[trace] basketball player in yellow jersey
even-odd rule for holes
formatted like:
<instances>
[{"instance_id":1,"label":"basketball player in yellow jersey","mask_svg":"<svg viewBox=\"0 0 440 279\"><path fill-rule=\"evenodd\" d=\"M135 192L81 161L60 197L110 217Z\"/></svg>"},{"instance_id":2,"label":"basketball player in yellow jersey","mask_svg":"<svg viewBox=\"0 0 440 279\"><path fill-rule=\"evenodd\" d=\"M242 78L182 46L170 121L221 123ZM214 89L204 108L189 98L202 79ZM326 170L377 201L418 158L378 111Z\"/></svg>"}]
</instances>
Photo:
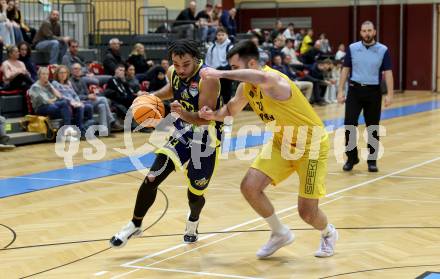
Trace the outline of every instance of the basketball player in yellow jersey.
<instances>
[{"instance_id":1,"label":"basketball player in yellow jersey","mask_svg":"<svg viewBox=\"0 0 440 279\"><path fill-rule=\"evenodd\" d=\"M302 219L316 229L321 231L321 241L319 249L315 253L315 257L331 257L334 253L335 242L338 238L338 234L334 226L328 223L326 215L318 206L320 198L325 196L325 177L327 173L327 163L329 147L328 136L320 119L301 92L287 76L267 66L259 67L259 51L252 41L242 41L233 47L228 54L228 59L233 71L221 71L210 68L206 68L201 71L201 78L225 78L243 82L238 87L235 96L225 105L217 111L213 111L206 106L199 111L199 116L204 119L222 121L228 116L236 116L248 103L265 123L275 121L275 129L273 141L266 144L246 174L241 183L241 191L246 199L256 212L266 220L272 231L269 241L257 251L257 258L267 258L280 248L293 242L294 238L288 227L282 224L276 214L272 204L264 192L265 188L270 184L276 185L290 176L293 172L297 172L300 181L298 203L298 212Z\"/></svg>"}]
</instances>

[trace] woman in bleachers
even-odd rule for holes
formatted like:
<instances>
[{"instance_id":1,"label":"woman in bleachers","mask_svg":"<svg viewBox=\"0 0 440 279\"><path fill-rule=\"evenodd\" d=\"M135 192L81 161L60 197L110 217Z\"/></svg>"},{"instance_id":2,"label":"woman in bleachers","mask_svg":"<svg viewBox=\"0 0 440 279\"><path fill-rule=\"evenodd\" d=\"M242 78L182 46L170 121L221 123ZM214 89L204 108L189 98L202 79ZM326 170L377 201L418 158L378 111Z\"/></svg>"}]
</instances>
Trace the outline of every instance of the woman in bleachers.
<instances>
[{"instance_id":1,"label":"woman in bleachers","mask_svg":"<svg viewBox=\"0 0 440 279\"><path fill-rule=\"evenodd\" d=\"M31 78L30 73L28 72L24 63L18 60L19 58L19 49L15 46L11 46L7 48L7 53L8 59L4 61L1 67L1 70L3 74L3 81L5 85L5 89L12 90L18 89L27 90L32 86L33 82Z\"/></svg>"},{"instance_id":2,"label":"woman in bleachers","mask_svg":"<svg viewBox=\"0 0 440 279\"><path fill-rule=\"evenodd\" d=\"M136 77L136 74L134 65L128 64L127 63L126 70L126 81L132 90L136 93L140 91L140 85L139 81Z\"/></svg>"},{"instance_id":3,"label":"woman in bleachers","mask_svg":"<svg viewBox=\"0 0 440 279\"><path fill-rule=\"evenodd\" d=\"M4 43L6 46L15 45L16 43L14 33L13 25L7 17L7 5L6 0L0 0L0 35L3 39Z\"/></svg>"},{"instance_id":4,"label":"woman in bleachers","mask_svg":"<svg viewBox=\"0 0 440 279\"><path fill-rule=\"evenodd\" d=\"M150 60L147 61L145 53L145 49L143 45L139 43L137 43L136 45L135 43L133 50L130 55L127 61L127 63L133 65L135 69L135 72L139 81L143 81L145 73L151 68L154 63Z\"/></svg>"},{"instance_id":5,"label":"woman in bleachers","mask_svg":"<svg viewBox=\"0 0 440 279\"><path fill-rule=\"evenodd\" d=\"M62 65L57 68L55 74L55 78L52 84L62 95L65 99L69 100L71 108L73 109L73 114L75 118L75 123L81 131L81 137L84 138L85 136L85 132L87 127L93 124L93 105L89 103L82 103L78 95L75 91L69 79L70 74L69 70L67 66Z\"/></svg>"},{"instance_id":6,"label":"woman in bleachers","mask_svg":"<svg viewBox=\"0 0 440 279\"><path fill-rule=\"evenodd\" d=\"M24 63L28 72L29 72L31 77L34 82L38 79L37 74L37 69L35 63L32 61L31 56L31 49L30 45L26 42L22 42L18 45L19 53L20 55L19 60Z\"/></svg>"},{"instance_id":7,"label":"woman in bleachers","mask_svg":"<svg viewBox=\"0 0 440 279\"><path fill-rule=\"evenodd\" d=\"M30 89L29 92L33 109L36 115L48 116L53 119L62 118L63 120L63 124L70 126L64 130L64 135L69 137L67 138L71 140L75 140L76 131L71 127L72 113L70 107L69 101L62 96L61 93L52 86L49 81L49 70L45 67L41 67L38 71L38 81L33 84Z\"/></svg>"},{"instance_id":8,"label":"woman in bleachers","mask_svg":"<svg viewBox=\"0 0 440 279\"><path fill-rule=\"evenodd\" d=\"M14 37L15 44L17 44L23 41L23 37L21 32L20 25L15 22L16 21L9 20L8 15L7 17L8 8L8 4L6 0L0 0L0 7L2 16L5 16L8 23L9 27L11 30L12 34Z\"/></svg>"},{"instance_id":9,"label":"woman in bleachers","mask_svg":"<svg viewBox=\"0 0 440 279\"><path fill-rule=\"evenodd\" d=\"M7 11L7 16L10 21L15 23L14 25L19 28L20 31L22 36L23 40L31 44L36 33L36 29L33 28L26 25L22 17L21 11L20 10L17 4L16 0L8 0L7 2L8 6Z\"/></svg>"}]
</instances>

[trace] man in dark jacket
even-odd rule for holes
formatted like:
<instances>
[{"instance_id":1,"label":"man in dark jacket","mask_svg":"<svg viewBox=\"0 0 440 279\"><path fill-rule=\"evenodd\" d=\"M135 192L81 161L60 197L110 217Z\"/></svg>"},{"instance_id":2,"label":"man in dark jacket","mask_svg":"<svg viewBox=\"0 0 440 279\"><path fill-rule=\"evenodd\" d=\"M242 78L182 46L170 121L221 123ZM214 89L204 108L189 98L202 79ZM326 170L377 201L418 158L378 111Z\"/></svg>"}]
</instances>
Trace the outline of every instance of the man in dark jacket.
<instances>
[{"instance_id":1,"label":"man in dark jacket","mask_svg":"<svg viewBox=\"0 0 440 279\"><path fill-rule=\"evenodd\" d=\"M111 75L111 76L115 75L115 71L117 66L120 64L125 64L120 54L120 46L122 42L118 39L116 38L112 38L109 42L109 46L110 46L105 55L103 62L104 69L105 75Z\"/></svg>"},{"instance_id":2,"label":"man in dark jacket","mask_svg":"<svg viewBox=\"0 0 440 279\"><path fill-rule=\"evenodd\" d=\"M50 14L49 18L43 21L34 39L34 45L37 50L42 50L50 52L50 57L49 64L56 64L60 63L62 58L66 52L67 48L67 43L70 38L61 36L61 28L59 22L59 13L57 10L53 10Z\"/></svg>"},{"instance_id":3,"label":"man in dark jacket","mask_svg":"<svg viewBox=\"0 0 440 279\"><path fill-rule=\"evenodd\" d=\"M125 66L121 64L116 66L115 73L114 77L107 82L107 86L103 94L112 101L112 106L116 108L116 113L119 118L124 119L127 112L134 100L137 96L135 92L129 86L125 79Z\"/></svg>"},{"instance_id":4,"label":"man in dark jacket","mask_svg":"<svg viewBox=\"0 0 440 279\"><path fill-rule=\"evenodd\" d=\"M196 18L195 19L196 6L196 2L194 1L190 1L188 7L180 12L176 19L175 23L173 25L173 32L178 33L179 38L194 38L194 34Z\"/></svg>"},{"instance_id":5,"label":"man in dark jacket","mask_svg":"<svg viewBox=\"0 0 440 279\"><path fill-rule=\"evenodd\" d=\"M308 75L300 80L313 82L313 93L311 102L322 106L327 104L323 99L324 95L326 91L326 87L332 83L325 79L325 74L330 70L332 62L328 59L324 60L320 60L315 63L312 67Z\"/></svg>"}]
</instances>

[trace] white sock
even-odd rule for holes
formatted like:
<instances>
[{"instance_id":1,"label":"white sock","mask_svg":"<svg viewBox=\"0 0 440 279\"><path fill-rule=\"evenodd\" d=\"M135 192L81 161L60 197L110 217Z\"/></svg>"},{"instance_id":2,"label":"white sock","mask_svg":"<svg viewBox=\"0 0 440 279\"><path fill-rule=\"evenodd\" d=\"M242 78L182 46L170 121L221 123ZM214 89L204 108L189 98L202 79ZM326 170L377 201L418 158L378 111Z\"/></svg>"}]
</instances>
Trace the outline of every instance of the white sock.
<instances>
[{"instance_id":1,"label":"white sock","mask_svg":"<svg viewBox=\"0 0 440 279\"><path fill-rule=\"evenodd\" d=\"M280 234L285 234L288 229L287 227L282 224L276 214L275 213L269 217L265 218L266 221L270 227L273 233Z\"/></svg>"},{"instance_id":2,"label":"white sock","mask_svg":"<svg viewBox=\"0 0 440 279\"><path fill-rule=\"evenodd\" d=\"M334 228L328 223L326 227L321 231L321 235L325 237L326 236L330 235L332 232L333 234Z\"/></svg>"}]
</instances>

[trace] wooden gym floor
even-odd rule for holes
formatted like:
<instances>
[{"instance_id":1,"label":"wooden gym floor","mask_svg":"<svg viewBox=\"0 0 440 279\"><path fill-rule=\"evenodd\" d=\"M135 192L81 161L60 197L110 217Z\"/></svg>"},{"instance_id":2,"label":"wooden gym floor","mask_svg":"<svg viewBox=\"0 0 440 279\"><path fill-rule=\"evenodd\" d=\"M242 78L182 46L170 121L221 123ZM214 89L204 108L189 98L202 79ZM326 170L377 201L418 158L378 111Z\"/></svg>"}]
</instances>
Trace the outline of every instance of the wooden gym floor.
<instances>
[{"instance_id":1,"label":"wooden gym floor","mask_svg":"<svg viewBox=\"0 0 440 279\"><path fill-rule=\"evenodd\" d=\"M280 250L267 260L256 260L255 252L269 237L268 228L244 200L239 189L240 182L251 162L238 160L236 155L230 153L228 159L221 159L207 194L207 201L199 225L200 239L194 246L181 243L188 209L186 202L186 183L182 172L173 173L161 187L155 203L144 221L145 232L142 238L132 240L122 249L108 249L108 239L130 220L137 191L144 174L136 171L76 182L75 177L64 177L69 185L33 192L31 185L20 194L0 198L0 248L0 278L17 278L31 276L37 278L270 278L414 278L428 271L440 271L440 104L436 95L428 92L408 92L396 95L395 102L382 123L386 129L386 135L381 139L385 152L378 164L380 172L376 174L368 173L365 160L350 173L343 173L342 165L331 151L327 181L327 197L321 201L322 208L339 231L340 239L336 247L336 256L322 260L312 256L319 244L319 233L301 221L296 211L297 187L298 181L295 175L276 187L270 187L267 191L282 219L296 233L296 242ZM45 183L44 175L16 178L20 176L65 168L63 160L56 156L53 143L18 147L15 151L0 154L0 187L26 187L26 183ZM102 161L125 157L112 148L123 148L123 134L118 134L116 138L103 139L108 151ZM316 109L324 120L342 118L344 107L335 104ZM234 131L246 124L261 124L252 112L242 112L235 122ZM133 134L135 146L145 142L148 134ZM76 165L90 163L77 154L73 160ZM91 146L86 142L81 142L79 151ZM245 152L252 152L260 147L255 147Z\"/></svg>"}]
</instances>

